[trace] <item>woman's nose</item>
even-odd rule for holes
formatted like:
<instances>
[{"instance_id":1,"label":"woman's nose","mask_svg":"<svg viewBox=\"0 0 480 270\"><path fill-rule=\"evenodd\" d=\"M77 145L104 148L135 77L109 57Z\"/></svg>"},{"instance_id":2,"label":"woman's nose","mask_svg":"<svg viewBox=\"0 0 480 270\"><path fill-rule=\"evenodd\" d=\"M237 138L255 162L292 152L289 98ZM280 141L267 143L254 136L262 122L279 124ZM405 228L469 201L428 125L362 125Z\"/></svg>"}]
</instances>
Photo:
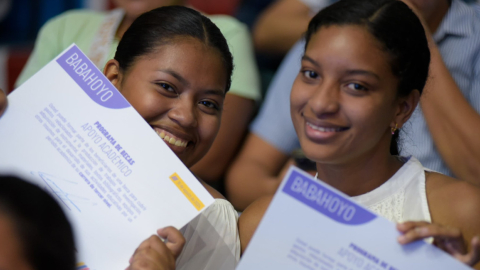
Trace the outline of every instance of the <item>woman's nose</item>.
<instances>
[{"instance_id":1,"label":"woman's nose","mask_svg":"<svg viewBox=\"0 0 480 270\"><path fill-rule=\"evenodd\" d=\"M181 126L186 128L191 127L196 127L197 123L196 102L192 100L187 97L179 97L176 101L173 108L168 113L169 118L176 122Z\"/></svg>"},{"instance_id":2,"label":"woman's nose","mask_svg":"<svg viewBox=\"0 0 480 270\"><path fill-rule=\"evenodd\" d=\"M337 113L340 107L340 98L341 98L339 86L337 84L333 83L324 82L324 83L318 85L315 90L314 93L307 103L313 113L320 118L328 116Z\"/></svg>"}]
</instances>

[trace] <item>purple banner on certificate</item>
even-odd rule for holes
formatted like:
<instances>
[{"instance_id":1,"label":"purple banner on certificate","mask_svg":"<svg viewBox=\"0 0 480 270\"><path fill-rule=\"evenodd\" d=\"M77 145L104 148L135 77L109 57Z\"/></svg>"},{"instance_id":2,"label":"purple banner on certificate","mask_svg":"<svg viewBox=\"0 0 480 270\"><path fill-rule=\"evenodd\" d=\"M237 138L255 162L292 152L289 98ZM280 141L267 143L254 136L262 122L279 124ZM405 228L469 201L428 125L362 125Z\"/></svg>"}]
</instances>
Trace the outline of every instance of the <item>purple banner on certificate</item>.
<instances>
[{"instance_id":1,"label":"purple banner on certificate","mask_svg":"<svg viewBox=\"0 0 480 270\"><path fill-rule=\"evenodd\" d=\"M367 223L376 218L374 214L355 204L338 193L319 183L321 182L315 181L304 175L303 175L296 171L293 170L287 182L283 188L283 192L287 194L308 206L334 220L347 225L359 225Z\"/></svg>"},{"instance_id":2,"label":"purple banner on certificate","mask_svg":"<svg viewBox=\"0 0 480 270\"><path fill-rule=\"evenodd\" d=\"M110 82L103 74L81 51L77 46L72 46L71 48L60 56L56 61L83 90L91 99L101 106L113 109L121 109L130 107L130 105L127 101Z\"/></svg>"}]
</instances>

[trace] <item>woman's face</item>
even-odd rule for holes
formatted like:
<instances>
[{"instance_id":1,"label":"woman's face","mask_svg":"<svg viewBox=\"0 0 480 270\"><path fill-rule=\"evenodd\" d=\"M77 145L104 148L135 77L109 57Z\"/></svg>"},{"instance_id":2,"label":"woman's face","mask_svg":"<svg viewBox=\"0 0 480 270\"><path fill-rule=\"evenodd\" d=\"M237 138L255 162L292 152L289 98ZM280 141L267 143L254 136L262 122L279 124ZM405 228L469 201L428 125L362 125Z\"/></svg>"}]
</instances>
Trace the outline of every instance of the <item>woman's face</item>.
<instances>
[{"instance_id":1,"label":"woman's face","mask_svg":"<svg viewBox=\"0 0 480 270\"><path fill-rule=\"evenodd\" d=\"M391 137L391 128L397 120L404 124L399 119L399 113L404 109L396 96L398 80L392 73L388 54L381 49L381 44L368 32L360 26L331 26L321 28L311 38L302 61L302 68L293 85L291 96L291 109L292 119L303 150L307 157L317 162L332 164L341 164L360 157L380 151L388 153Z\"/></svg>"},{"instance_id":2,"label":"woman's face","mask_svg":"<svg viewBox=\"0 0 480 270\"><path fill-rule=\"evenodd\" d=\"M128 16L135 18L146 12L156 8L164 6L177 5L181 5L186 1L182 0L114 0L117 7L124 9Z\"/></svg>"},{"instance_id":3,"label":"woman's face","mask_svg":"<svg viewBox=\"0 0 480 270\"><path fill-rule=\"evenodd\" d=\"M12 221L6 214L0 213L0 269L5 270L33 270L33 268L28 262L26 257L17 232Z\"/></svg>"},{"instance_id":4,"label":"woman's face","mask_svg":"<svg viewBox=\"0 0 480 270\"><path fill-rule=\"evenodd\" d=\"M184 163L188 167L193 165L204 156L212 144L219 129L227 79L227 73L220 54L217 50L193 38L178 38L165 45L159 46L154 52L136 59L133 65L124 73L120 72L118 76L115 75L115 65L119 64L114 60L109 61L105 70L106 75L131 104Z\"/></svg>"}]
</instances>

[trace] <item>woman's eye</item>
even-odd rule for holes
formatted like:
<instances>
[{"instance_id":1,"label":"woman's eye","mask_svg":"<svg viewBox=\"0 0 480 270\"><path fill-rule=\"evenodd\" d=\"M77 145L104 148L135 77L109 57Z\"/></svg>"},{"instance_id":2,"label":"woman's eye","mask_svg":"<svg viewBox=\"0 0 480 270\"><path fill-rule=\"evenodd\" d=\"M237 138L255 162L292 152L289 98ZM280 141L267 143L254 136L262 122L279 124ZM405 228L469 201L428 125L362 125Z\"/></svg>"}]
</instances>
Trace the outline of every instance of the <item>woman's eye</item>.
<instances>
[{"instance_id":1,"label":"woman's eye","mask_svg":"<svg viewBox=\"0 0 480 270\"><path fill-rule=\"evenodd\" d=\"M166 83L158 83L159 86L163 88L167 91L169 92L176 93L175 89L173 87Z\"/></svg>"},{"instance_id":2,"label":"woman's eye","mask_svg":"<svg viewBox=\"0 0 480 270\"><path fill-rule=\"evenodd\" d=\"M353 90L360 91L367 91L368 89L360 84L356 83L351 83L347 85L347 87Z\"/></svg>"},{"instance_id":3,"label":"woman's eye","mask_svg":"<svg viewBox=\"0 0 480 270\"><path fill-rule=\"evenodd\" d=\"M316 79L318 76L319 75L315 72L311 70L305 70L304 69L303 74L306 78L312 79Z\"/></svg>"},{"instance_id":4,"label":"woman's eye","mask_svg":"<svg viewBox=\"0 0 480 270\"><path fill-rule=\"evenodd\" d=\"M218 106L214 103L209 101L200 101L200 105L201 104L206 107L209 108L213 109L218 110Z\"/></svg>"}]
</instances>

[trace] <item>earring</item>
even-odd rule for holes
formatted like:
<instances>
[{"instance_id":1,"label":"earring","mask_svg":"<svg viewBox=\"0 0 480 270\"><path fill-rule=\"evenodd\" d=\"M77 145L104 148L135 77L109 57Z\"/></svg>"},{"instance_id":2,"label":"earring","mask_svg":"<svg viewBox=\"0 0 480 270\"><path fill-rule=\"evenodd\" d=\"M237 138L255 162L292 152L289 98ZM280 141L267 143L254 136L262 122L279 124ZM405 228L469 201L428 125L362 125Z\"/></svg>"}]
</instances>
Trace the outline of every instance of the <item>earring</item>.
<instances>
[{"instance_id":1,"label":"earring","mask_svg":"<svg viewBox=\"0 0 480 270\"><path fill-rule=\"evenodd\" d=\"M398 128L398 125L396 122L395 127L392 127L391 129L391 133L393 136Z\"/></svg>"}]
</instances>

